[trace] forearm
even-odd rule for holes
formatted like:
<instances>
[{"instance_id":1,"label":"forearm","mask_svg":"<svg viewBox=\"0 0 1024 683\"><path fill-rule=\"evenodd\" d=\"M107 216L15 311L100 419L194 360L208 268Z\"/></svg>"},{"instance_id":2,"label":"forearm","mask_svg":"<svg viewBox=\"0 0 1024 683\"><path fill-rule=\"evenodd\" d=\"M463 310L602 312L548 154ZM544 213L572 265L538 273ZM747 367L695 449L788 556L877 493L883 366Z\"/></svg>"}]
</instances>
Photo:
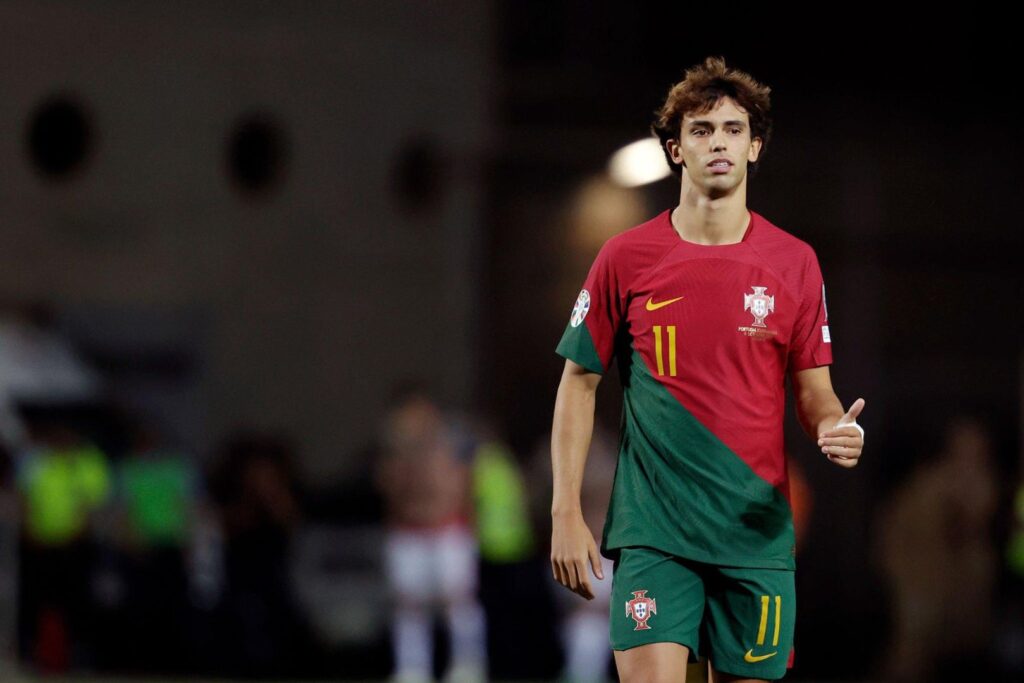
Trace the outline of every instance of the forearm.
<instances>
[{"instance_id":1,"label":"forearm","mask_svg":"<svg viewBox=\"0 0 1024 683\"><path fill-rule=\"evenodd\" d=\"M804 431L813 441L817 441L819 434L833 428L845 412L840 401L834 392L830 390L809 391L797 397L796 410L798 419Z\"/></svg>"},{"instance_id":2,"label":"forearm","mask_svg":"<svg viewBox=\"0 0 1024 683\"><path fill-rule=\"evenodd\" d=\"M553 492L551 512L553 516L581 513L581 489L584 470L593 431L596 391L579 382L565 380L559 384L555 405L552 430L551 454L552 460Z\"/></svg>"}]
</instances>

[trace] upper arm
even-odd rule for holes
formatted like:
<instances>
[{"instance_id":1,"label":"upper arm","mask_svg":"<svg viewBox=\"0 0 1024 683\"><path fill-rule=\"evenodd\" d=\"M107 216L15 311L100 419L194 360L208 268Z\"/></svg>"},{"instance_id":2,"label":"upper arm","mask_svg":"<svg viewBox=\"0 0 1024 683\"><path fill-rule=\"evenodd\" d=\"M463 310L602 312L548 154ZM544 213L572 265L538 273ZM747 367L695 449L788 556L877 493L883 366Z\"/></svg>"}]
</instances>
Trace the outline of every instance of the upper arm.
<instances>
[{"instance_id":1,"label":"upper arm","mask_svg":"<svg viewBox=\"0 0 1024 683\"><path fill-rule=\"evenodd\" d=\"M563 370L561 381L563 384L572 383L582 387L590 391L595 391L602 378L602 374L594 372L579 364L567 358Z\"/></svg>"},{"instance_id":2,"label":"upper arm","mask_svg":"<svg viewBox=\"0 0 1024 683\"><path fill-rule=\"evenodd\" d=\"M830 377L829 365L822 366L792 371L791 376L794 395L798 401L805 397L826 393L834 393Z\"/></svg>"},{"instance_id":3,"label":"upper arm","mask_svg":"<svg viewBox=\"0 0 1024 683\"><path fill-rule=\"evenodd\" d=\"M794 324L788 354L788 365L794 372L826 365L832 363L831 339L829 330L824 281L818 261L813 249L809 249L805 257L803 279L801 287L801 301Z\"/></svg>"}]
</instances>

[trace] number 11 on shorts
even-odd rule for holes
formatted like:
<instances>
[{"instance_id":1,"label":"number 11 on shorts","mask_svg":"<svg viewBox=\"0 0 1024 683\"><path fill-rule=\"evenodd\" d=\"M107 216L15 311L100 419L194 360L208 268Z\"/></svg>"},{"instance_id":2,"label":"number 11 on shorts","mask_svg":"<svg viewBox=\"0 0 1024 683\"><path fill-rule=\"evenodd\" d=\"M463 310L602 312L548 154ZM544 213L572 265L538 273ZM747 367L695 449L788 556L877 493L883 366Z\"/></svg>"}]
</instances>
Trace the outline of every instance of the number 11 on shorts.
<instances>
[{"instance_id":1,"label":"number 11 on shorts","mask_svg":"<svg viewBox=\"0 0 1024 683\"><path fill-rule=\"evenodd\" d=\"M760 620L756 644L760 646L764 644L769 614L770 596L766 595L760 596L761 606L761 611ZM777 646L779 641L779 637L781 621L781 605L782 599L781 595L774 595L775 610L774 631L772 646Z\"/></svg>"}]
</instances>

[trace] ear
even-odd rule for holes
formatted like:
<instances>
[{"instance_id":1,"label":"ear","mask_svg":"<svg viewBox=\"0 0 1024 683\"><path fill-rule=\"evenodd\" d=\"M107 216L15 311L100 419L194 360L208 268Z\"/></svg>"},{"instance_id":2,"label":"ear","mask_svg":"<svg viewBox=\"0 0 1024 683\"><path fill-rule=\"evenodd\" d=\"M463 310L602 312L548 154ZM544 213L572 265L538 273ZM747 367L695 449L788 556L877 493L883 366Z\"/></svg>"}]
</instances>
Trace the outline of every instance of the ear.
<instances>
[{"instance_id":1,"label":"ear","mask_svg":"<svg viewBox=\"0 0 1024 683\"><path fill-rule=\"evenodd\" d=\"M748 156L748 161L751 163L756 162L759 156L763 142L760 137L754 137L751 146Z\"/></svg>"},{"instance_id":2,"label":"ear","mask_svg":"<svg viewBox=\"0 0 1024 683\"><path fill-rule=\"evenodd\" d=\"M685 167L685 164L680 149L680 144L678 140L673 138L666 141L666 146L673 161Z\"/></svg>"}]
</instances>

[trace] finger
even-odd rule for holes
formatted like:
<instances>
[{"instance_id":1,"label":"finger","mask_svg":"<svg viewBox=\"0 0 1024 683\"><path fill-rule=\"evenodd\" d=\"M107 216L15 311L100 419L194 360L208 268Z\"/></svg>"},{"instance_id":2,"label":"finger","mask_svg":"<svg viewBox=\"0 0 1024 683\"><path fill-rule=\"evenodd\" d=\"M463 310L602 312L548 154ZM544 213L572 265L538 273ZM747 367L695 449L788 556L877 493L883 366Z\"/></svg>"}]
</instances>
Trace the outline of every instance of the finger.
<instances>
[{"instance_id":1,"label":"finger","mask_svg":"<svg viewBox=\"0 0 1024 683\"><path fill-rule=\"evenodd\" d=\"M858 434L854 436L842 436L828 437L818 440L818 446L835 446L858 447L862 445L862 440Z\"/></svg>"},{"instance_id":2,"label":"finger","mask_svg":"<svg viewBox=\"0 0 1024 683\"><path fill-rule=\"evenodd\" d=\"M588 575L587 577L586 563L581 561L581 562L576 563L575 568L577 572L578 586L579 586L578 593L589 600L593 598L593 594L590 585Z\"/></svg>"},{"instance_id":3,"label":"finger","mask_svg":"<svg viewBox=\"0 0 1024 683\"><path fill-rule=\"evenodd\" d=\"M558 576L558 582L565 587L571 590L570 580L565 566L562 562L558 562L557 566Z\"/></svg>"},{"instance_id":4,"label":"finger","mask_svg":"<svg viewBox=\"0 0 1024 683\"><path fill-rule=\"evenodd\" d=\"M859 458L861 453L861 448L838 446L827 446L822 449L825 454L846 458Z\"/></svg>"},{"instance_id":5,"label":"finger","mask_svg":"<svg viewBox=\"0 0 1024 683\"><path fill-rule=\"evenodd\" d=\"M851 406L841 420L841 421L850 422L855 421L857 417L863 409L865 402L863 398L858 398Z\"/></svg>"},{"instance_id":6,"label":"finger","mask_svg":"<svg viewBox=\"0 0 1024 683\"><path fill-rule=\"evenodd\" d=\"M574 564L571 561L564 564L562 569L568 580L568 586L574 591L578 591L578 584L574 568Z\"/></svg>"},{"instance_id":7,"label":"finger","mask_svg":"<svg viewBox=\"0 0 1024 683\"><path fill-rule=\"evenodd\" d=\"M850 468L855 467L858 463L860 459L850 458L846 458L838 456L828 455L830 462L845 468Z\"/></svg>"},{"instance_id":8,"label":"finger","mask_svg":"<svg viewBox=\"0 0 1024 683\"><path fill-rule=\"evenodd\" d=\"M599 579L603 579L603 570L600 555L595 545L591 545L590 550L590 561L595 576Z\"/></svg>"},{"instance_id":9,"label":"finger","mask_svg":"<svg viewBox=\"0 0 1024 683\"><path fill-rule=\"evenodd\" d=\"M836 436L861 436L861 431L856 427L848 424L846 425L840 425L831 429L823 431L819 434L819 438L824 438Z\"/></svg>"},{"instance_id":10,"label":"finger","mask_svg":"<svg viewBox=\"0 0 1024 683\"><path fill-rule=\"evenodd\" d=\"M559 584L566 585L566 581L563 581L562 574L558 561L553 561L552 565L554 578Z\"/></svg>"}]
</instances>

